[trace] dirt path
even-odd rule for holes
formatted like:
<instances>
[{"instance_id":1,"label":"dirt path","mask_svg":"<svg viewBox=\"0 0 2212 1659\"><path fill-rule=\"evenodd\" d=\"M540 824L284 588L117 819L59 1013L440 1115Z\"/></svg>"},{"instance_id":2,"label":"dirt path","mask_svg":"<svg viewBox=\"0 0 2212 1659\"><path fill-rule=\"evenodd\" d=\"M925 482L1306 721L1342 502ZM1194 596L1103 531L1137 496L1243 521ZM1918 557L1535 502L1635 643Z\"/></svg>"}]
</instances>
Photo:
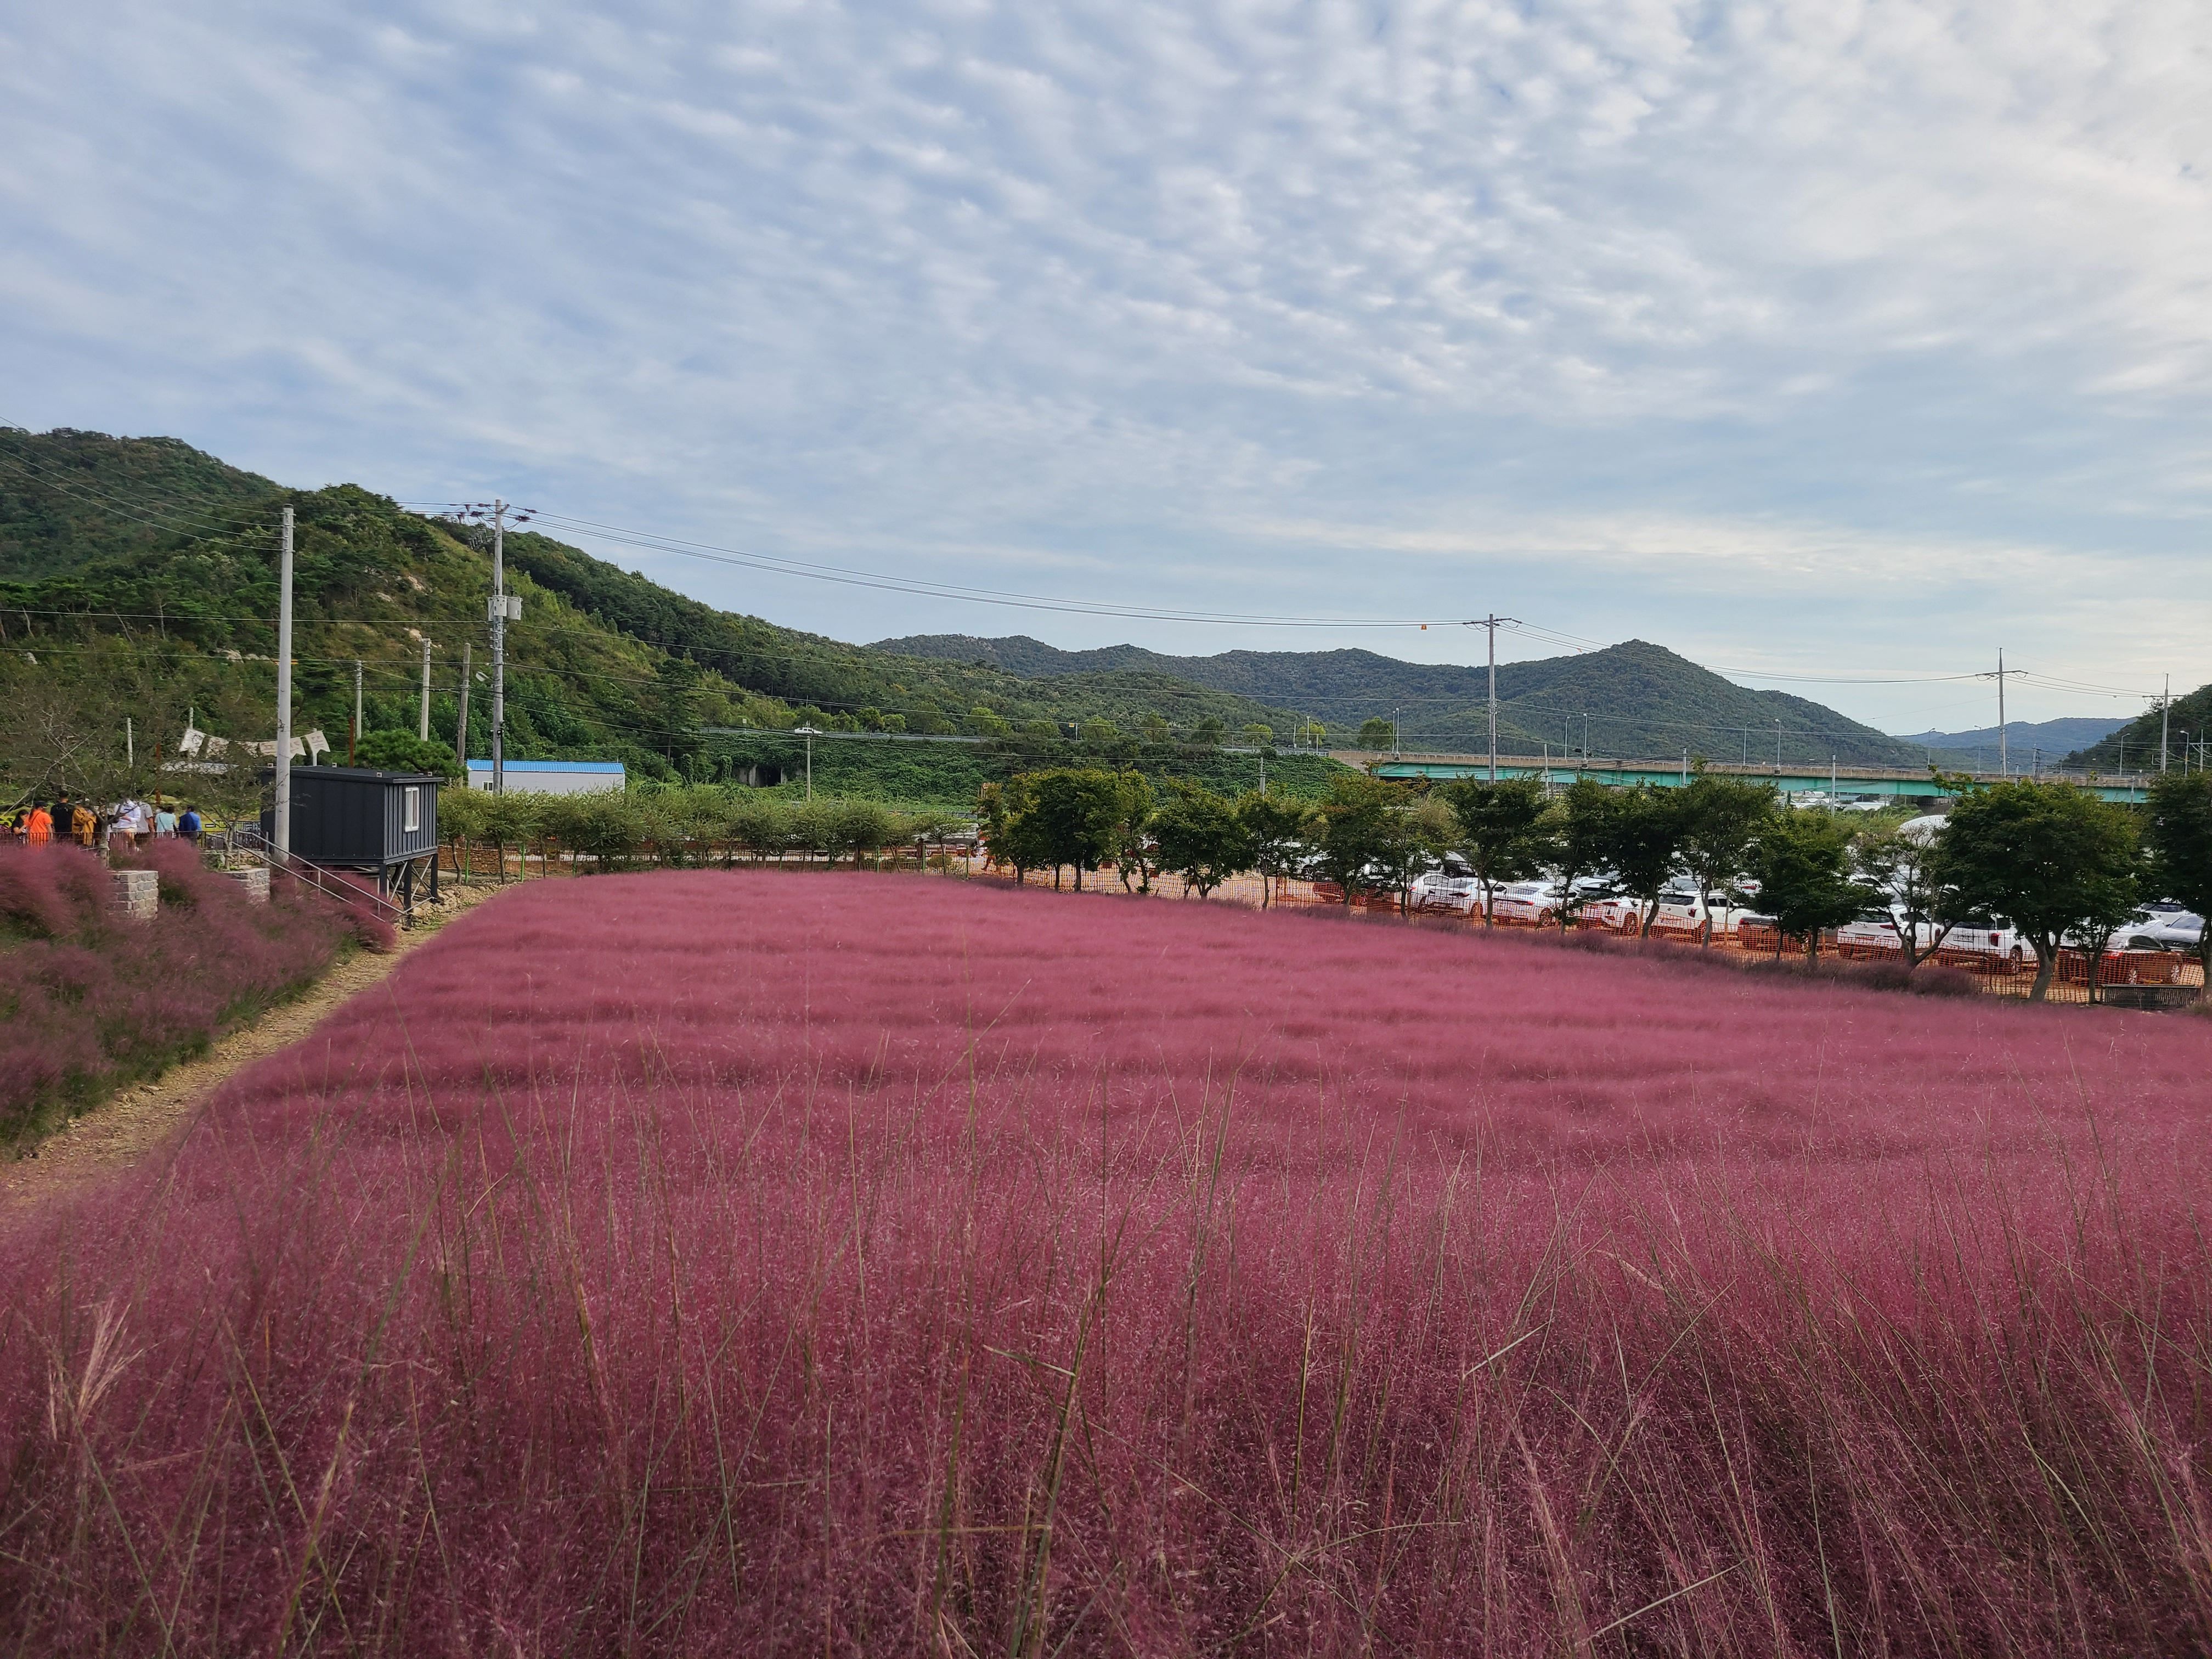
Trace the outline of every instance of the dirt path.
<instances>
[{"instance_id":1,"label":"dirt path","mask_svg":"<svg viewBox=\"0 0 2212 1659\"><path fill-rule=\"evenodd\" d=\"M206 1054L173 1066L157 1078L126 1089L42 1142L22 1159L0 1164L0 1216L70 1191L128 1167L173 1140L222 1081L246 1064L300 1040L347 1000L380 983L405 956L434 936L452 920L501 890L495 887L447 887L443 906L419 910L416 927L400 933L398 948L385 955L356 952L298 998L218 1041Z\"/></svg>"}]
</instances>

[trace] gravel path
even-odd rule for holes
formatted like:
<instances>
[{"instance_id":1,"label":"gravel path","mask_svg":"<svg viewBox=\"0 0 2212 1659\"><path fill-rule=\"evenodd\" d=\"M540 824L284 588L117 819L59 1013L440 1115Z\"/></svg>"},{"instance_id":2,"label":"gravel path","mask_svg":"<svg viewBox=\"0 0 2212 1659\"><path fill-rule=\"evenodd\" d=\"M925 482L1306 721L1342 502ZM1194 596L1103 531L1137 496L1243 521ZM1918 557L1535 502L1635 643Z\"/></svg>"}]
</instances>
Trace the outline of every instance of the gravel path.
<instances>
[{"instance_id":1,"label":"gravel path","mask_svg":"<svg viewBox=\"0 0 2212 1659\"><path fill-rule=\"evenodd\" d=\"M218 1041L206 1054L173 1065L157 1078L125 1089L40 1144L21 1159L0 1164L0 1216L72 1191L130 1166L173 1140L222 1082L246 1064L301 1040L343 1003L380 983L406 955L437 934L448 921L503 890L448 886L442 906L419 908L415 927L400 932L398 949L382 955L358 951L300 996Z\"/></svg>"}]
</instances>

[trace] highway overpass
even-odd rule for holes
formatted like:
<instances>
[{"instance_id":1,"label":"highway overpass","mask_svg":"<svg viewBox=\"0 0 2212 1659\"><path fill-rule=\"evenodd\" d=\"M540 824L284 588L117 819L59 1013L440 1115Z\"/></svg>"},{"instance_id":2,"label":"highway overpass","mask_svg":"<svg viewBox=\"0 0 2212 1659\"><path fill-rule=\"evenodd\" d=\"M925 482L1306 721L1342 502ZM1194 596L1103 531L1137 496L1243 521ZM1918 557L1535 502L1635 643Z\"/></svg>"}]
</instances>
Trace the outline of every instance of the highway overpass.
<instances>
[{"instance_id":1,"label":"highway overpass","mask_svg":"<svg viewBox=\"0 0 2212 1659\"><path fill-rule=\"evenodd\" d=\"M1766 782L1787 794L1811 793L1893 798L1905 804L1930 804L1946 795L1925 769L1838 766L1806 767L1708 762L1705 769L1711 774ZM1500 756L1498 772L1501 778L1541 776L1549 785L1563 787L1586 776L1608 785L1644 784L1679 787L1693 774L1680 761L1617 758L1555 758ZM1487 775L1487 757L1459 754L1337 750L1332 757L1388 778L1452 778ZM2146 799L2148 775L2066 775L2110 800L2138 804ZM1986 783L2003 781L1996 772L1962 775Z\"/></svg>"}]
</instances>

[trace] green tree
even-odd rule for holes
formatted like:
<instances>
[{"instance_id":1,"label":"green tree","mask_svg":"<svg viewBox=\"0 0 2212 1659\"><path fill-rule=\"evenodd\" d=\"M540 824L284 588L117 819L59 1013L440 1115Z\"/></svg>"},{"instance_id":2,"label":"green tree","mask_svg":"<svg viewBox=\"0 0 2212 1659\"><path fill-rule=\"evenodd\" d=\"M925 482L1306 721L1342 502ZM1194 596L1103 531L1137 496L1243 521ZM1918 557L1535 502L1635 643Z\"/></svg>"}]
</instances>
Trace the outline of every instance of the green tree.
<instances>
[{"instance_id":1,"label":"green tree","mask_svg":"<svg viewBox=\"0 0 2212 1659\"><path fill-rule=\"evenodd\" d=\"M1941 949L1950 932L1965 919L1959 894L1948 878L1936 851L1942 831L1917 829L1908 834L1899 823L1879 822L1860 829L1854 841L1853 859L1861 879L1887 898L1889 908L1898 920L1901 951L1908 974Z\"/></svg>"},{"instance_id":2,"label":"green tree","mask_svg":"<svg viewBox=\"0 0 2212 1659\"><path fill-rule=\"evenodd\" d=\"M2152 783L2143 818L2143 838L2148 856L2148 878L2164 896L2172 897L2208 921L2199 943L2200 958L2206 967L2208 983L2212 983L2212 772L2166 772Z\"/></svg>"},{"instance_id":3,"label":"green tree","mask_svg":"<svg viewBox=\"0 0 2212 1659\"><path fill-rule=\"evenodd\" d=\"M361 766L386 770L419 772L455 780L463 775L450 744L419 739L415 733L401 728L386 728L370 732L356 744L356 757Z\"/></svg>"},{"instance_id":4,"label":"green tree","mask_svg":"<svg viewBox=\"0 0 2212 1659\"><path fill-rule=\"evenodd\" d=\"M1770 786L1709 774L1701 760L1689 785L1680 792L1680 836L1679 856L1697 883L1701 896L1733 891L1737 879L1747 872L1757 839L1776 812L1776 798ZM1701 946L1710 946L1713 925L1708 907L1701 933Z\"/></svg>"},{"instance_id":5,"label":"green tree","mask_svg":"<svg viewBox=\"0 0 2212 1659\"><path fill-rule=\"evenodd\" d=\"M1676 872L1685 823L1677 791L1643 785L1620 791L1613 800L1606 845L1606 861L1613 866L1624 890L1641 902L1644 910L1639 935L1648 936L1656 915L1660 891Z\"/></svg>"},{"instance_id":6,"label":"green tree","mask_svg":"<svg viewBox=\"0 0 2212 1659\"><path fill-rule=\"evenodd\" d=\"M1544 793L1541 781L1532 777L1493 781L1469 777L1446 785L1440 793L1457 820L1456 844L1483 888L1485 927L1494 926L1494 889L1500 882L1519 878L1534 867L1539 849L1536 831L1544 812Z\"/></svg>"},{"instance_id":7,"label":"green tree","mask_svg":"<svg viewBox=\"0 0 2212 1659\"><path fill-rule=\"evenodd\" d=\"M1541 857L1555 870L1562 890L1557 916L1562 933L1567 930L1581 905L1573 883L1605 867L1613 842L1614 793L1588 776L1577 779L1548 809L1539 830Z\"/></svg>"},{"instance_id":8,"label":"green tree","mask_svg":"<svg viewBox=\"0 0 2212 1659\"><path fill-rule=\"evenodd\" d=\"M1231 802L1194 782L1170 782L1167 796L1153 817L1152 828L1161 866L1182 875L1188 890L1194 888L1202 900L1227 878L1252 866L1253 842Z\"/></svg>"},{"instance_id":9,"label":"green tree","mask_svg":"<svg viewBox=\"0 0 2212 1659\"><path fill-rule=\"evenodd\" d=\"M1192 729L1191 745L1201 750L1214 750L1221 744L1225 732L1224 724L1218 716L1209 714L1201 718Z\"/></svg>"},{"instance_id":10,"label":"green tree","mask_svg":"<svg viewBox=\"0 0 2212 1659\"><path fill-rule=\"evenodd\" d=\"M1972 790L1954 806L1938 846L1939 869L1970 917L2001 917L2030 941L2037 952L2038 969L2031 1000L2045 1000L2063 939L2070 933L2107 935L2130 914L2140 898L2136 831L2127 811L2072 784L2018 780Z\"/></svg>"},{"instance_id":11,"label":"green tree","mask_svg":"<svg viewBox=\"0 0 2212 1659\"><path fill-rule=\"evenodd\" d=\"M1296 873L1307 853L1304 840L1310 834L1315 811L1310 804L1288 796L1263 794L1256 792L1245 794L1237 804L1237 811L1251 845L1252 866L1263 876L1262 908L1269 906L1273 882Z\"/></svg>"},{"instance_id":12,"label":"green tree","mask_svg":"<svg viewBox=\"0 0 2212 1659\"><path fill-rule=\"evenodd\" d=\"M1358 744L1361 749L1374 750L1395 750L1395 729L1394 722L1378 716L1367 719L1359 728Z\"/></svg>"},{"instance_id":13,"label":"green tree","mask_svg":"<svg viewBox=\"0 0 2212 1659\"><path fill-rule=\"evenodd\" d=\"M1780 934L1802 934L1808 940L1808 961L1817 960L1820 932L1851 921L1877 896L1853 878L1850 865L1850 829L1828 813L1801 811L1778 813L1761 831L1754 850L1754 863L1760 884L1759 903L1777 919L1777 956L1781 952Z\"/></svg>"},{"instance_id":14,"label":"green tree","mask_svg":"<svg viewBox=\"0 0 2212 1659\"><path fill-rule=\"evenodd\" d=\"M1318 864L1323 877L1339 884L1347 909L1359 895L1390 884L1389 872L1407 832L1401 815L1405 793L1396 784L1362 774L1351 774L1333 778L1328 795L1319 804Z\"/></svg>"},{"instance_id":15,"label":"green tree","mask_svg":"<svg viewBox=\"0 0 2212 1659\"><path fill-rule=\"evenodd\" d=\"M1026 815L1034 821L1042 863L1053 866L1057 890L1062 866L1073 867L1075 889L1080 891L1085 871L1097 869L1112 856L1119 843L1118 827L1124 813L1121 787L1117 775L1097 769L1060 768L1029 775L1030 802Z\"/></svg>"},{"instance_id":16,"label":"green tree","mask_svg":"<svg viewBox=\"0 0 2212 1659\"><path fill-rule=\"evenodd\" d=\"M1242 735L1247 744L1255 748L1272 749L1274 736L1273 727L1262 723L1255 722L1247 724L1242 727Z\"/></svg>"},{"instance_id":17,"label":"green tree","mask_svg":"<svg viewBox=\"0 0 2212 1659\"><path fill-rule=\"evenodd\" d=\"M1413 797L1399 815L1400 833L1382 860L1398 894L1401 915L1411 915L1413 908L1413 884L1420 875L1435 867L1440 855L1455 846L1459 836L1459 822L1446 802L1433 794L1423 793Z\"/></svg>"},{"instance_id":18,"label":"green tree","mask_svg":"<svg viewBox=\"0 0 2212 1659\"><path fill-rule=\"evenodd\" d=\"M979 795L980 833L987 851L994 862L1011 866L1021 880L1030 869L1041 867L1048 861L1039 824L1033 810L1033 779L1028 775L1018 775L1001 783L983 784Z\"/></svg>"},{"instance_id":19,"label":"green tree","mask_svg":"<svg viewBox=\"0 0 2212 1659\"><path fill-rule=\"evenodd\" d=\"M1132 875L1137 878L1136 891L1150 893L1153 877L1159 866L1151 839L1151 827L1156 809L1156 799L1150 782L1139 772L1125 771L1119 775L1121 808L1115 831L1115 842L1114 857L1118 876L1124 890L1130 890Z\"/></svg>"},{"instance_id":20,"label":"green tree","mask_svg":"<svg viewBox=\"0 0 2212 1659\"><path fill-rule=\"evenodd\" d=\"M653 708L661 726L659 749L675 768L687 775L700 749L701 671L696 664L684 657L664 657L656 668Z\"/></svg>"}]
</instances>

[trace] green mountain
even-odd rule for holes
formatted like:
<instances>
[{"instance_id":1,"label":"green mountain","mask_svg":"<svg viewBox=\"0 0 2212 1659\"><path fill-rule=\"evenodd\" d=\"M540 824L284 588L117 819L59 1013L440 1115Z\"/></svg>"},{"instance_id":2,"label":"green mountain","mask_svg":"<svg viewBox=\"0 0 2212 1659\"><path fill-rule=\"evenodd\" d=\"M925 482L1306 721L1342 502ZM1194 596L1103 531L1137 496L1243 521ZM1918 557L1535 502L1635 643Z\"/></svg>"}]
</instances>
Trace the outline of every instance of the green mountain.
<instances>
[{"instance_id":1,"label":"green mountain","mask_svg":"<svg viewBox=\"0 0 2212 1659\"><path fill-rule=\"evenodd\" d=\"M295 508L295 730L322 729L343 759L358 664L365 731L417 729L423 640L433 641L431 731L441 744L455 742L464 646L470 647L469 750L487 754L490 692L485 605L491 583L488 538L481 526L424 518L350 484L300 493L230 468L173 440L0 431L0 778L27 789L53 775L111 780L177 740L187 724L231 739L266 740L273 728L278 508ZM506 538L510 585L523 599L523 619L508 629L507 754L520 757L622 759L648 775L727 775L744 733L810 724L830 731L1000 734L1002 749L1037 750L1069 726L1104 720L1130 735L1160 720L1176 738L1216 720L1231 735L1251 722L1288 732L1289 711L1139 668L1030 681L1000 669L886 654L712 608L550 538L525 532Z\"/></svg>"},{"instance_id":2,"label":"green mountain","mask_svg":"<svg viewBox=\"0 0 2212 1659\"><path fill-rule=\"evenodd\" d=\"M2169 712L2154 707L2096 742L2068 756L2063 763L2066 767L2117 770L2155 771L2159 765L2162 733L2170 766L2182 765L2184 742L2194 745L2212 738L2212 683L2172 700ZM2191 765L2204 765L2201 754Z\"/></svg>"},{"instance_id":3,"label":"green mountain","mask_svg":"<svg viewBox=\"0 0 2212 1659\"><path fill-rule=\"evenodd\" d=\"M113 438L101 434L61 429L38 436L0 427L0 579L34 579L94 562L167 548L182 537L234 530L277 502L283 492L270 480L234 469L173 438Z\"/></svg>"},{"instance_id":4,"label":"green mountain","mask_svg":"<svg viewBox=\"0 0 2212 1659\"><path fill-rule=\"evenodd\" d=\"M1925 750L1808 700L1778 691L1748 690L1648 641L1630 641L1603 650L1498 665L1501 748L1528 755L1589 746L1593 756L1654 758L1688 752L1717 761L1771 759L1779 727L1784 760L1796 764L1923 765ZM1080 652L1061 651L1025 636L921 635L878 641L872 650L993 665L1034 678L1144 670L1297 710L1328 723L1334 740L1346 742L1370 716L1395 720L1402 747L1473 752L1486 745L1487 672L1481 667L1415 664L1357 649L1307 653L1235 651L1204 657L1165 656L1127 645Z\"/></svg>"}]
</instances>

